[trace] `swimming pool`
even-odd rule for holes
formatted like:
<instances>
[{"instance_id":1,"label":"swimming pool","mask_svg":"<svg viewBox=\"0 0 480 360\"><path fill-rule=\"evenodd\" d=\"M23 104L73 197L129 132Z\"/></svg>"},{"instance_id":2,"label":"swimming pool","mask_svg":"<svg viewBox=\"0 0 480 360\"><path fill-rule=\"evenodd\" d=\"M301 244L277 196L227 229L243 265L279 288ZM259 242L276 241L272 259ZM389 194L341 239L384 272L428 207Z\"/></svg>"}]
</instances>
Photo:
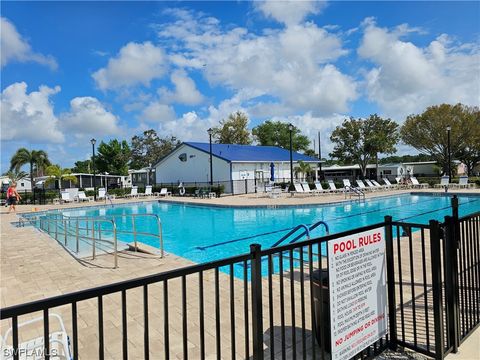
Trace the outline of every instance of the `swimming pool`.
<instances>
[{"instance_id":1,"label":"swimming pool","mask_svg":"<svg viewBox=\"0 0 480 360\"><path fill-rule=\"evenodd\" d=\"M309 225L321 220L329 225L331 234L340 232L384 221L386 215L392 216L393 220L427 224L430 219L442 220L444 216L451 214L451 198L447 196L404 194L405 195L386 196L360 201L353 201L320 205L296 206L287 206L274 208L260 207L232 207L204 206L167 202L146 202L121 205L63 210L61 214L72 217L83 216L106 216L154 213L161 217L165 251L199 263L215 260L248 252L250 243L260 243L263 249L270 247L285 234L299 224ZM459 212L462 217L480 210L480 196L468 195L460 195L459 200ZM137 218L137 231L156 231L156 223L147 218ZM158 239L146 236L138 236L136 240L155 247L159 246ZM124 219L116 223L119 230L131 230L131 221ZM311 237L325 236L325 228L320 226L311 232ZM119 234L119 240L132 243L133 237Z\"/></svg>"}]
</instances>

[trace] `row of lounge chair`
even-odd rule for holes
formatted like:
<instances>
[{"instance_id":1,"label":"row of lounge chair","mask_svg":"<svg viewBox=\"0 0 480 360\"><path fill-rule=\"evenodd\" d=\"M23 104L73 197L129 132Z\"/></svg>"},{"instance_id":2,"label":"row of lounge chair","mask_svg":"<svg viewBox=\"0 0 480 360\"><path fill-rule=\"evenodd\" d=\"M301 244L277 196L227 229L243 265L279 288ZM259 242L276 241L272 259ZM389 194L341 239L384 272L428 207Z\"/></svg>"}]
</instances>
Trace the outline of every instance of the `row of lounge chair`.
<instances>
[{"instance_id":1,"label":"row of lounge chair","mask_svg":"<svg viewBox=\"0 0 480 360\"><path fill-rule=\"evenodd\" d=\"M160 192L153 192L153 185L147 185L144 193L138 193L138 186L132 186L130 194L125 195L126 198L137 198L141 196L170 196L172 192L169 192L167 188L162 188ZM68 203L76 201L81 202L87 201L88 202L93 201L92 197L87 197L84 191L78 191L78 194L72 197L71 193L67 191L61 191L61 202ZM107 194L107 190L104 188L99 188L98 191L97 200L104 200L108 198L108 197L113 198Z\"/></svg>"},{"instance_id":2,"label":"row of lounge chair","mask_svg":"<svg viewBox=\"0 0 480 360\"><path fill-rule=\"evenodd\" d=\"M446 187L450 188L467 188L474 187L474 184L468 182L468 176L460 176L459 178L459 182L457 183L450 183L450 179L449 176L442 176L440 184L436 184L435 187L439 187L442 188Z\"/></svg>"}]
</instances>

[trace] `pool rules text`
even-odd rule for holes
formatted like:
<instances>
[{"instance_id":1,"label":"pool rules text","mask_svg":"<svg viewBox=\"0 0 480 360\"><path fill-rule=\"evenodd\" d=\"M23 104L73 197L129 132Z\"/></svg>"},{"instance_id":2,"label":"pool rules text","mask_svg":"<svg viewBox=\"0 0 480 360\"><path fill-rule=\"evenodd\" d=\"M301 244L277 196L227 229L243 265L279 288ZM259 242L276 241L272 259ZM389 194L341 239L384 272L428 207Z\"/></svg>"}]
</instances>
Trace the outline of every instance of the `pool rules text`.
<instances>
[{"instance_id":1,"label":"pool rules text","mask_svg":"<svg viewBox=\"0 0 480 360\"><path fill-rule=\"evenodd\" d=\"M344 360L349 359L378 340L387 333L387 296L385 266L385 250L384 227L346 237L341 238L328 242L330 306L332 360L340 359Z\"/></svg>"}]
</instances>

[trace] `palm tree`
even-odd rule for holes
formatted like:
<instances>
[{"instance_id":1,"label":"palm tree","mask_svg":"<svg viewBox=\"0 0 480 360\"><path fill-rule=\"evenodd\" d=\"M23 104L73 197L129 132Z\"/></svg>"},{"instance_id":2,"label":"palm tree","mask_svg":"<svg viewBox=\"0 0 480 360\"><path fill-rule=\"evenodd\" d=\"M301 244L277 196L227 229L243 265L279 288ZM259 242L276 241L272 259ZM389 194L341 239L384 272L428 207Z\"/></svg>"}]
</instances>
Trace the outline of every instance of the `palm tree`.
<instances>
[{"instance_id":1,"label":"palm tree","mask_svg":"<svg viewBox=\"0 0 480 360\"><path fill-rule=\"evenodd\" d=\"M71 182L76 184L77 180L76 176L72 175L71 174L71 170L69 169L63 169L58 165L51 165L46 168L46 173L49 177L45 182L46 185L50 184L50 183L58 181L60 186L58 187L61 188L61 182L62 180L71 181Z\"/></svg>"},{"instance_id":2,"label":"palm tree","mask_svg":"<svg viewBox=\"0 0 480 360\"><path fill-rule=\"evenodd\" d=\"M297 174L301 174L302 181L305 177L304 175L308 175L312 170L311 165L302 161L298 161L298 166L294 169Z\"/></svg>"},{"instance_id":3,"label":"palm tree","mask_svg":"<svg viewBox=\"0 0 480 360\"><path fill-rule=\"evenodd\" d=\"M26 172L17 170L10 170L3 175L6 176L12 181L10 182L17 182L22 179L23 179L29 175Z\"/></svg>"},{"instance_id":4,"label":"palm tree","mask_svg":"<svg viewBox=\"0 0 480 360\"><path fill-rule=\"evenodd\" d=\"M19 171L22 166L29 164L30 166L30 180L33 188L34 183L33 180L34 166L36 166L38 173L38 169L50 165L50 161L46 152L42 150L29 150L25 148L20 148L16 152L11 159L10 163L10 170Z\"/></svg>"}]
</instances>

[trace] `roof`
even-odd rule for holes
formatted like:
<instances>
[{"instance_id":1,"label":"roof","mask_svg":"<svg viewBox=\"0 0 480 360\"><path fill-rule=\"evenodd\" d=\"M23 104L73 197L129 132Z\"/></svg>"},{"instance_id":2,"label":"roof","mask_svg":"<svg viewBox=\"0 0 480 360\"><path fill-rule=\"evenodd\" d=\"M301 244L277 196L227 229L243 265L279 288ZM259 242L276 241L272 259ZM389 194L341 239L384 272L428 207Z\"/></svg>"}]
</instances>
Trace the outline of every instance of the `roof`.
<instances>
[{"instance_id":1,"label":"roof","mask_svg":"<svg viewBox=\"0 0 480 360\"><path fill-rule=\"evenodd\" d=\"M361 167L357 164L351 165L339 165L335 164L335 165L324 167L322 167L322 171L332 171L351 170L359 170L360 168ZM374 168L377 166L374 164L368 164L367 167L369 169Z\"/></svg>"},{"instance_id":2,"label":"roof","mask_svg":"<svg viewBox=\"0 0 480 360\"><path fill-rule=\"evenodd\" d=\"M290 161L290 151L285 149L273 146L259 146L247 145L225 144L212 144L212 155L227 161L232 162L286 162ZM319 159L295 152L293 152L293 161L313 162L318 163ZM184 144L202 151L209 153L209 143L193 142L185 142Z\"/></svg>"},{"instance_id":3,"label":"roof","mask_svg":"<svg viewBox=\"0 0 480 360\"><path fill-rule=\"evenodd\" d=\"M402 163L405 165L432 165L437 163L437 161L421 161L419 162L408 162Z\"/></svg>"}]
</instances>

